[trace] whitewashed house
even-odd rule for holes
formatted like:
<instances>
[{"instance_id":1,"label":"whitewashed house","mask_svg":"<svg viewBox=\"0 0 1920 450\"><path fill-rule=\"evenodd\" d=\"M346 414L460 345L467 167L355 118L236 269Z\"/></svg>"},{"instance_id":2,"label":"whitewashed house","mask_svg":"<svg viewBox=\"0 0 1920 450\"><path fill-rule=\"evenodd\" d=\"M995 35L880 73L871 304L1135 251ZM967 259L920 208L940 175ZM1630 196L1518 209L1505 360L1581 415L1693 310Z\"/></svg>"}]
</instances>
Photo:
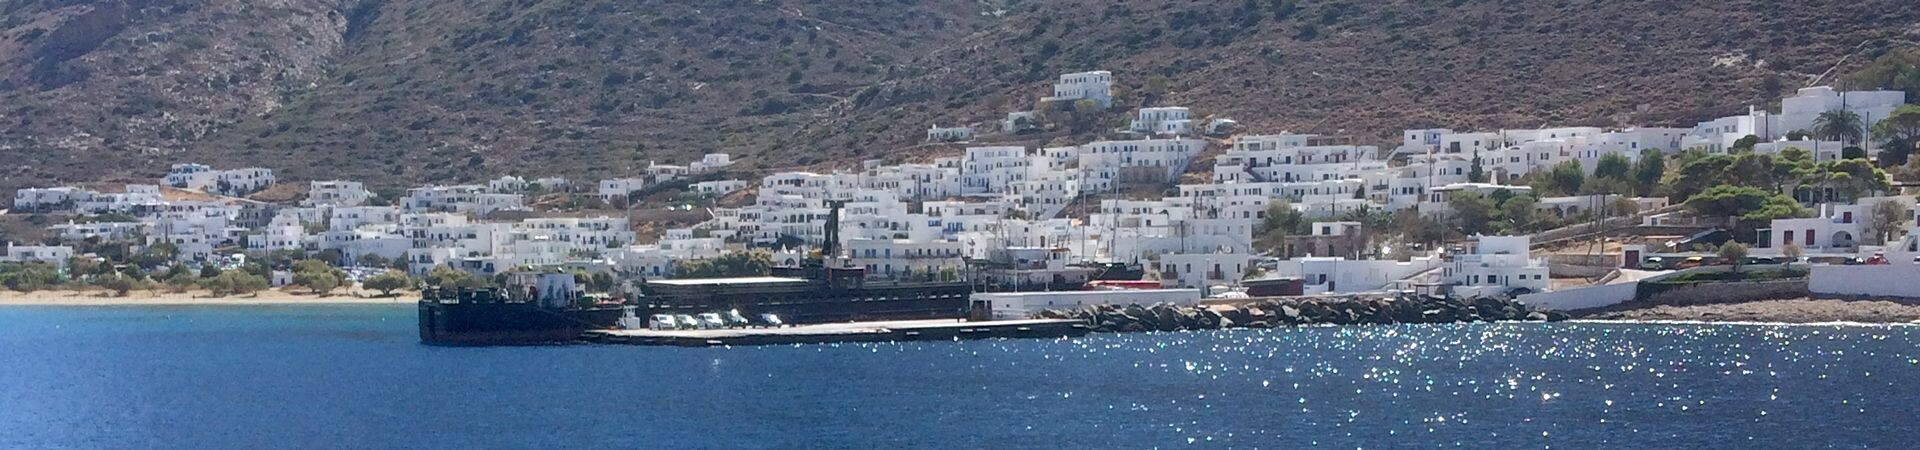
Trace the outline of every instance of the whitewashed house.
<instances>
[{"instance_id":1,"label":"whitewashed house","mask_svg":"<svg viewBox=\"0 0 1920 450\"><path fill-rule=\"evenodd\" d=\"M0 253L0 262L31 263L42 263L51 265L63 271L74 254L73 248L68 246L22 246L9 242L4 249L5 253Z\"/></svg>"},{"instance_id":2,"label":"whitewashed house","mask_svg":"<svg viewBox=\"0 0 1920 450\"><path fill-rule=\"evenodd\" d=\"M612 202L618 199L625 200L632 194L645 188L648 184L645 179L637 178L619 178L602 180L598 184L597 194L602 201Z\"/></svg>"},{"instance_id":3,"label":"whitewashed house","mask_svg":"<svg viewBox=\"0 0 1920 450\"><path fill-rule=\"evenodd\" d=\"M688 172L694 175L698 175L712 173L724 170L733 164L730 154L724 153L710 153L704 155L701 159L688 165Z\"/></svg>"},{"instance_id":4,"label":"whitewashed house","mask_svg":"<svg viewBox=\"0 0 1920 450\"><path fill-rule=\"evenodd\" d=\"M187 163L173 165L164 179L165 184L177 188L198 190L223 196L239 196L261 190L273 184L275 180L272 169L260 168L247 168L227 170L216 170L207 165Z\"/></svg>"},{"instance_id":5,"label":"whitewashed house","mask_svg":"<svg viewBox=\"0 0 1920 450\"><path fill-rule=\"evenodd\" d=\"M1914 211L1915 199L1911 195L1882 197L1862 198L1851 204L1820 203L1816 217L1780 219L1773 220L1770 227L1757 230L1760 235L1756 243L1757 248L1781 249L1790 243L1799 247L1807 253L1853 253L1863 243L1871 242L1869 236L1880 231L1871 229L1875 207L1881 202L1896 202L1910 211ZM1903 231L1908 221L1902 221L1894 231Z\"/></svg>"},{"instance_id":6,"label":"whitewashed house","mask_svg":"<svg viewBox=\"0 0 1920 450\"><path fill-rule=\"evenodd\" d=\"M1186 107L1155 107L1151 108L1142 108L1137 111L1136 118L1131 122L1130 130L1139 133L1162 135L1185 135L1193 132L1193 121L1190 116L1190 110Z\"/></svg>"},{"instance_id":7,"label":"whitewashed house","mask_svg":"<svg viewBox=\"0 0 1920 450\"><path fill-rule=\"evenodd\" d=\"M336 181L310 181L307 196L300 205L309 207L320 206L339 206L350 207L364 204L373 197L372 193L366 189L362 183L355 181Z\"/></svg>"},{"instance_id":8,"label":"whitewashed house","mask_svg":"<svg viewBox=\"0 0 1920 450\"><path fill-rule=\"evenodd\" d=\"M12 203L12 209L23 212L53 212L73 209L77 203L91 198L96 193L92 191L73 187L51 187L49 188L24 188L16 191Z\"/></svg>"},{"instance_id":9,"label":"whitewashed house","mask_svg":"<svg viewBox=\"0 0 1920 450\"><path fill-rule=\"evenodd\" d=\"M937 125L933 125L926 131L926 142L963 142L972 140L974 135L974 130L970 127L963 126L957 127L941 127Z\"/></svg>"},{"instance_id":10,"label":"whitewashed house","mask_svg":"<svg viewBox=\"0 0 1920 450\"><path fill-rule=\"evenodd\" d=\"M739 180L716 180L696 183L690 185L689 191L709 196L721 196L744 189L747 185L747 182Z\"/></svg>"},{"instance_id":11,"label":"whitewashed house","mask_svg":"<svg viewBox=\"0 0 1920 450\"><path fill-rule=\"evenodd\" d=\"M1101 110L1112 106L1111 88L1113 83L1113 75L1107 71L1090 71L1061 75L1054 85L1053 95L1042 100L1053 102L1071 102L1083 99L1092 100Z\"/></svg>"},{"instance_id":12,"label":"whitewashed house","mask_svg":"<svg viewBox=\"0 0 1920 450\"><path fill-rule=\"evenodd\" d=\"M1526 236L1478 236L1467 254L1454 255L1441 275L1448 280L1453 293L1466 296L1505 294L1516 292L1536 293L1546 291L1549 285L1548 268L1544 261L1530 257L1530 238Z\"/></svg>"}]
</instances>

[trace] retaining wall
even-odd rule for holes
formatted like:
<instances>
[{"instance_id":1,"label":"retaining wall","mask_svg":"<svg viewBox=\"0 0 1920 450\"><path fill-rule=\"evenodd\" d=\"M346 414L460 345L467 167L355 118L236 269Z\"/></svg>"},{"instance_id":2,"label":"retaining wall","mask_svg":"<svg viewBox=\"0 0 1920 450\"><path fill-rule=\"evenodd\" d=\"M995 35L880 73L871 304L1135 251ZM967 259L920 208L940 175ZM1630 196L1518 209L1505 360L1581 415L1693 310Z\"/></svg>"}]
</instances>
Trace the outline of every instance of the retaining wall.
<instances>
[{"instance_id":1,"label":"retaining wall","mask_svg":"<svg viewBox=\"0 0 1920 450\"><path fill-rule=\"evenodd\" d=\"M1809 290L1814 293L1833 295L1855 296L1920 298L1920 265L1910 264L1892 265L1822 265L1812 267L1809 279Z\"/></svg>"}]
</instances>

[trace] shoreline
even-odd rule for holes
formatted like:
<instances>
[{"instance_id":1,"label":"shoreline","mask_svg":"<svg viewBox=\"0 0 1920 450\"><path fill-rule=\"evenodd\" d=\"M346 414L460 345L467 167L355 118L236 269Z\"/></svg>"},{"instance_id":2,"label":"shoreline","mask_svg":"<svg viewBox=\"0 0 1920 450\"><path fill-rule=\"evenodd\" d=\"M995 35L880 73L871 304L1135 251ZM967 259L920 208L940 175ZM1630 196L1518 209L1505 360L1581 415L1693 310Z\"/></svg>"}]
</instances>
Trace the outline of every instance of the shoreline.
<instances>
[{"instance_id":1,"label":"shoreline","mask_svg":"<svg viewBox=\"0 0 1920 450\"><path fill-rule=\"evenodd\" d=\"M1854 324L1867 325L1912 324L1920 323L1920 300L1909 299L1814 297L1693 305L1638 305L1574 313L1573 319L1580 322L1752 324L1761 325L1779 325Z\"/></svg>"},{"instance_id":2,"label":"shoreline","mask_svg":"<svg viewBox=\"0 0 1920 450\"><path fill-rule=\"evenodd\" d=\"M109 292L100 290L58 290L26 293L8 291L0 292L0 307L128 307L151 306L265 306L288 305L403 305L416 303L418 296L411 292L401 291L390 297L377 297L375 292L355 290L320 296L305 293L268 290L239 296L215 296L206 291L191 291L180 293L157 291L134 291L125 296L116 296Z\"/></svg>"}]
</instances>

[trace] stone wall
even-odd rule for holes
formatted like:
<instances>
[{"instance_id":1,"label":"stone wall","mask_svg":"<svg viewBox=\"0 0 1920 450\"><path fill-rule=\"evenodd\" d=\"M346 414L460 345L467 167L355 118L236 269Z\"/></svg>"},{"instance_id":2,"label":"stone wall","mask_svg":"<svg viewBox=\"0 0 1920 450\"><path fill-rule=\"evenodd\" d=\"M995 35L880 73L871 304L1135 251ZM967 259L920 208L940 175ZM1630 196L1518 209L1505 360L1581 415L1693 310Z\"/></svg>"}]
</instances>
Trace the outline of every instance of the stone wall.
<instances>
[{"instance_id":1,"label":"stone wall","mask_svg":"<svg viewBox=\"0 0 1920 450\"><path fill-rule=\"evenodd\" d=\"M1681 284L1659 283L1643 283L1640 292L1636 297L1638 302L1657 305L1669 305L1678 306L1723 303L1731 303L1804 297L1810 295L1807 279L1787 279L1785 280L1717 282L1702 282Z\"/></svg>"}]
</instances>

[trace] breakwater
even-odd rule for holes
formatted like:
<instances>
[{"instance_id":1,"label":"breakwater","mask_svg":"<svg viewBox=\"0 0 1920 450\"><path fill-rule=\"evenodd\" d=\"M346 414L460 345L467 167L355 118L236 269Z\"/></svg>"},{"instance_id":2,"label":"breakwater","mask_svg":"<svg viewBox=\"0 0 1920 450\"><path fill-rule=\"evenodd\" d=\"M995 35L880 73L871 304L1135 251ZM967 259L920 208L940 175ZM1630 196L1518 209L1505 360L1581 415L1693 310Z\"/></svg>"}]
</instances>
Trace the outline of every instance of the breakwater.
<instances>
[{"instance_id":1,"label":"breakwater","mask_svg":"<svg viewBox=\"0 0 1920 450\"><path fill-rule=\"evenodd\" d=\"M1164 304L1115 306L1105 305L1063 310L1045 310L1035 314L1036 318L1085 320L1094 332L1128 332L1268 328L1320 324L1343 325L1420 323L1424 324L1513 321L1564 321L1570 316L1557 311L1541 311L1509 299L1406 295L1385 298L1335 297L1313 297L1256 299L1229 305L1210 305L1188 306Z\"/></svg>"}]
</instances>

